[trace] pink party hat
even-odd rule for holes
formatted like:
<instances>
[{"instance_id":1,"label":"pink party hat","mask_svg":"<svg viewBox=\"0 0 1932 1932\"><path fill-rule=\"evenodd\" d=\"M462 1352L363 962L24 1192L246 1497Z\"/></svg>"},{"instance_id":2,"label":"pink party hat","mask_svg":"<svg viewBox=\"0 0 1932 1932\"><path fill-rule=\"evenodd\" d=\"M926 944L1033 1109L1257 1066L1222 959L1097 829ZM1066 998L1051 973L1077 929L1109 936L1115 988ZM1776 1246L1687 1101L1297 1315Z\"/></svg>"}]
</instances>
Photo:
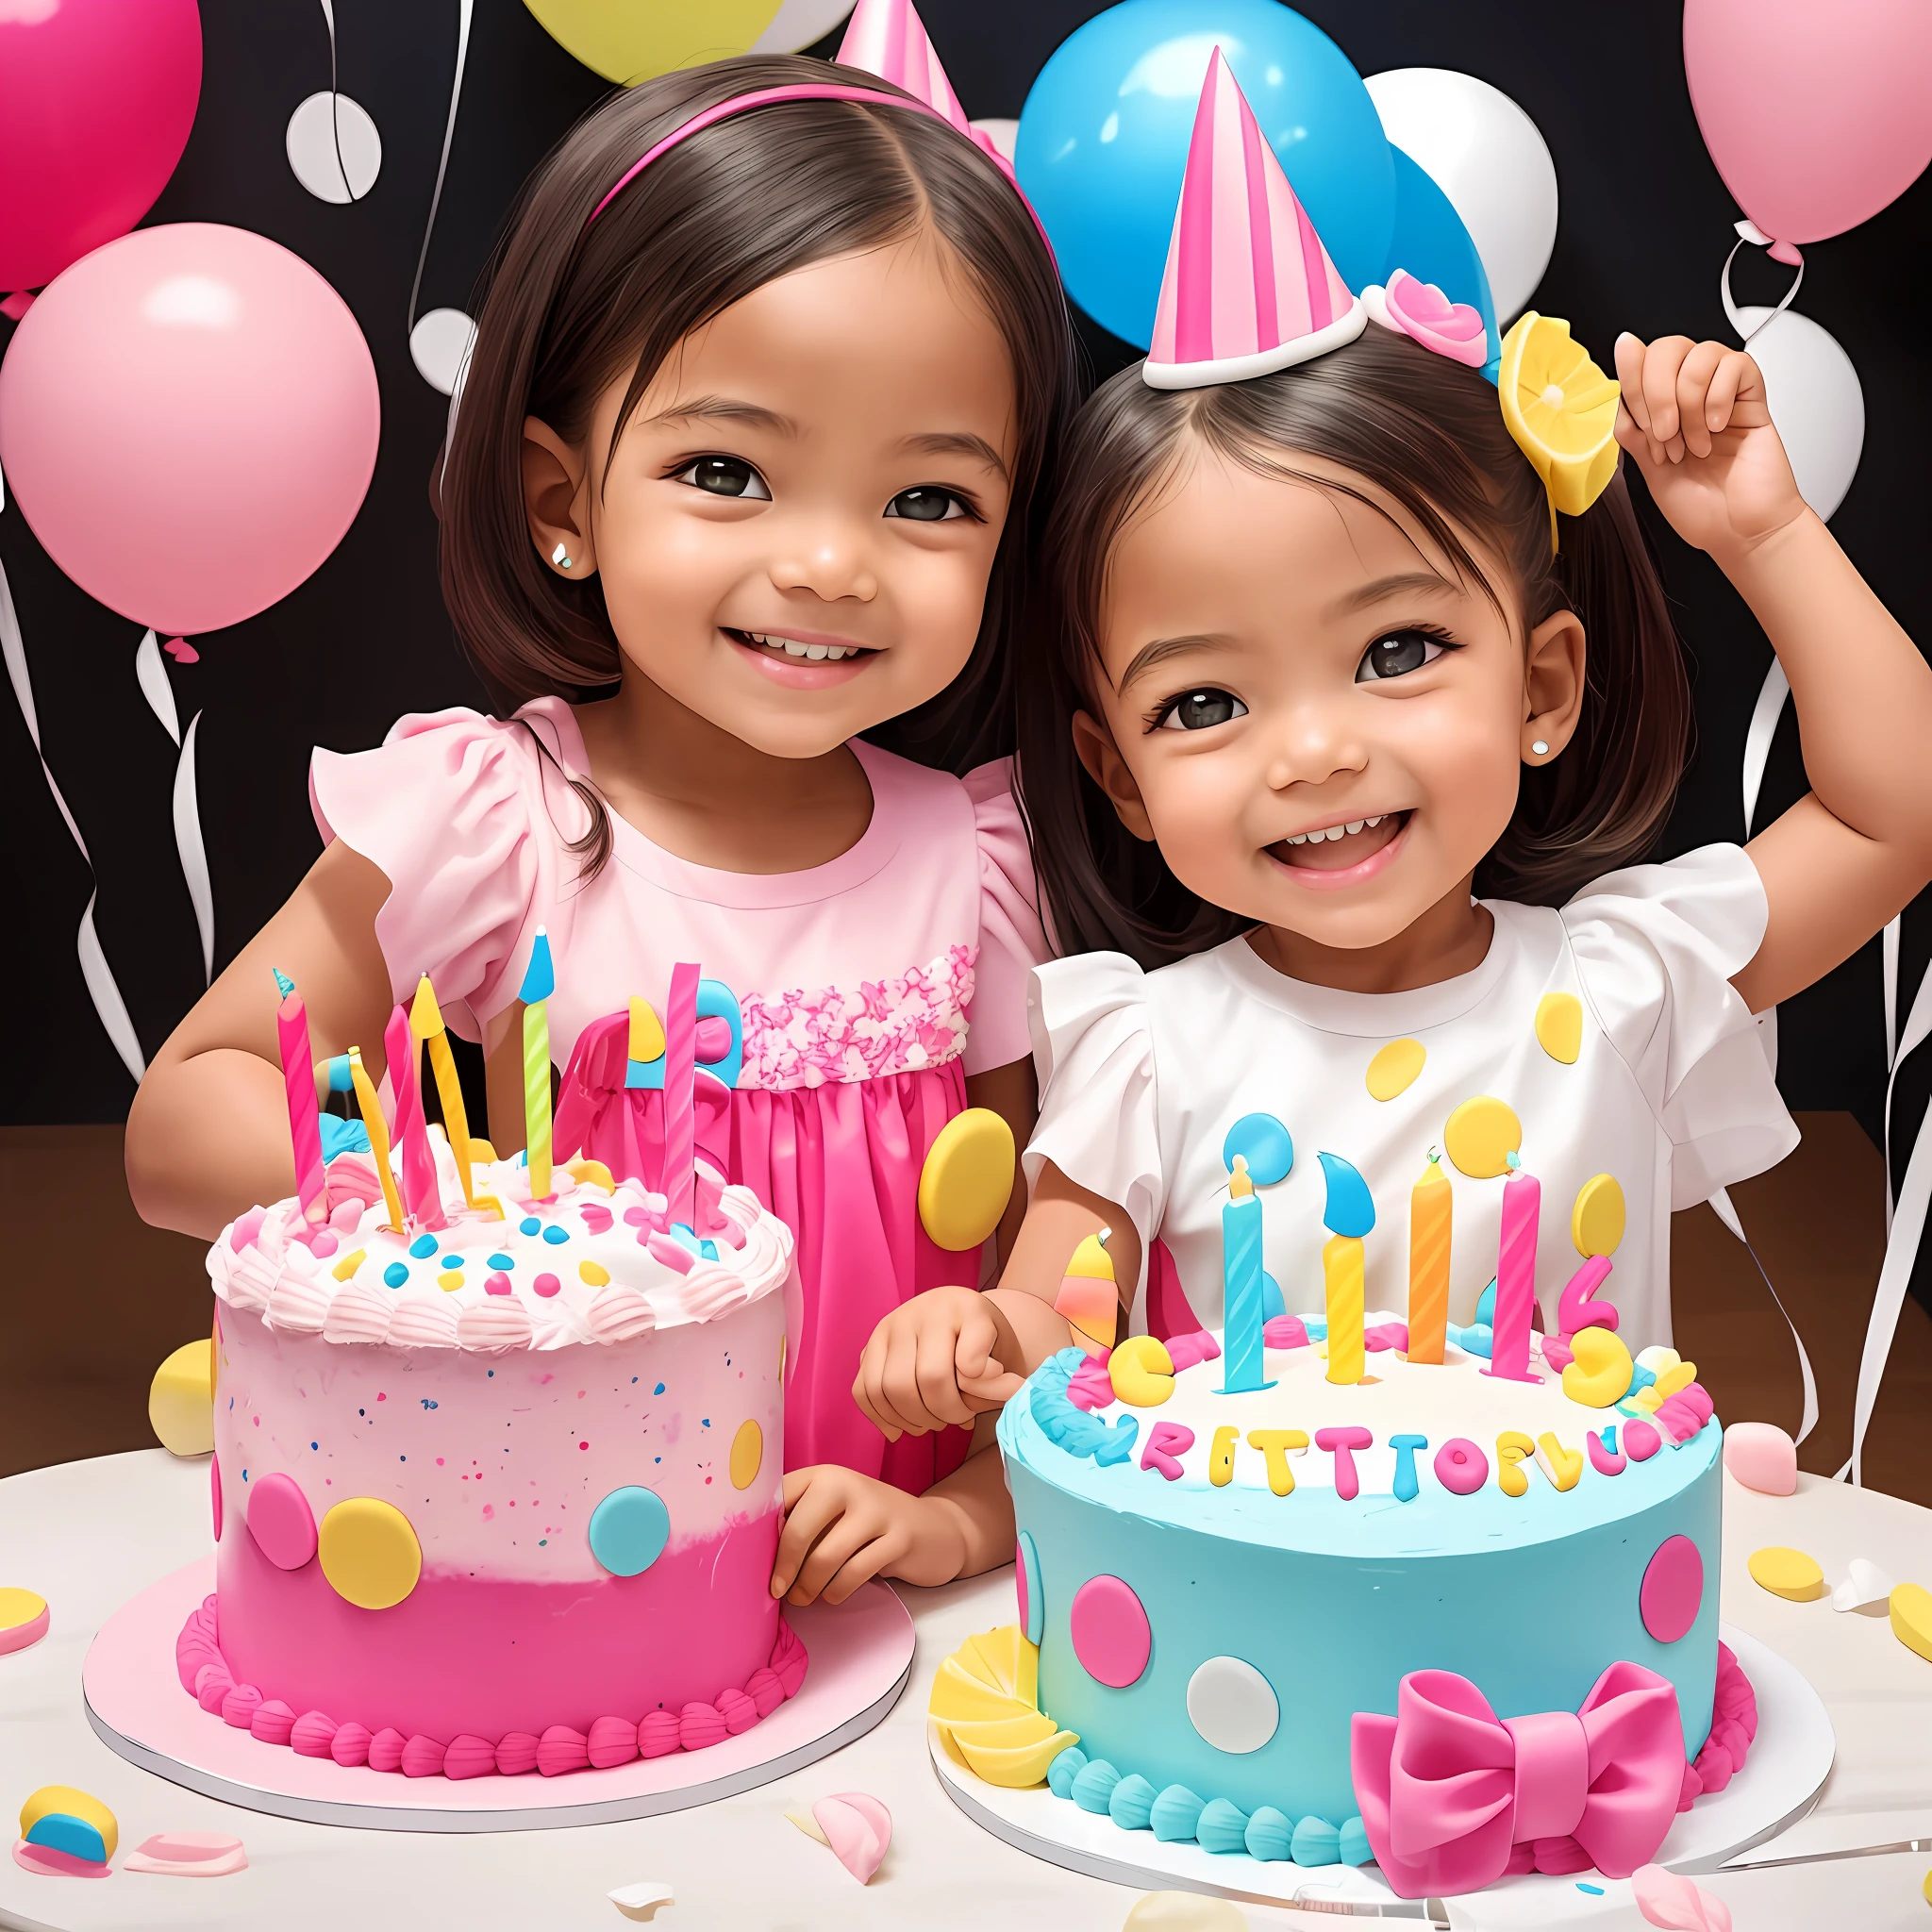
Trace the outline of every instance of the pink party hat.
<instances>
[{"instance_id":1,"label":"pink party hat","mask_svg":"<svg viewBox=\"0 0 1932 1932\"><path fill-rule=\"evenodd\" d=\"M858 0L838 55L838 60L892 83L935 110L996 161L1010 180L1014 176L1011 165L984 133L973 127L953 89L919 15L909 0Z\"/></svg>"},{"instance_id":2,"label":"pink party hat","mask_svg":"<svg viewBox=\"0 0 1932 1932\"><path fill-rule=\"evenodd\" d=\"M1168 390L1246 380L1310 359L1357 338L1367 324L1367 312L1342 281L1294 193L1218 46L1208 68L1189 149L1183 186L1143 376L1148 385Z\"/></svg>"}]
</instances>

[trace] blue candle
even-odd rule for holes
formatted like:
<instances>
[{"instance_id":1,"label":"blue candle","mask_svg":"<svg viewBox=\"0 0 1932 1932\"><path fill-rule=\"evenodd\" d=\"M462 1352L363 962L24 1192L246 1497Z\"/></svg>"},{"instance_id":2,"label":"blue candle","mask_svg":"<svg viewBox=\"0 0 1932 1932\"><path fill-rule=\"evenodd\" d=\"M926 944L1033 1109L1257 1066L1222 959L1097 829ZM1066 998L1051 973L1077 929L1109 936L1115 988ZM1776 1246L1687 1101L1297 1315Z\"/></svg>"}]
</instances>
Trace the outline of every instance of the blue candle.
<instances>
[{"instance_id":1,"label":"blue candle","mask_svg":"<svg viewBox=\"0 0 1932 1932\"><path fill-rule=\"evenodd\" d=\"M1262 1208L1242 1156L1235 1155L1228 1201L1223 1211L1224 1257L1224 1392L1240 1392L1273 1386L1264 1379L1263 1327L1265 1319L1262 1254Z\"/></svg>"}]
</instances>

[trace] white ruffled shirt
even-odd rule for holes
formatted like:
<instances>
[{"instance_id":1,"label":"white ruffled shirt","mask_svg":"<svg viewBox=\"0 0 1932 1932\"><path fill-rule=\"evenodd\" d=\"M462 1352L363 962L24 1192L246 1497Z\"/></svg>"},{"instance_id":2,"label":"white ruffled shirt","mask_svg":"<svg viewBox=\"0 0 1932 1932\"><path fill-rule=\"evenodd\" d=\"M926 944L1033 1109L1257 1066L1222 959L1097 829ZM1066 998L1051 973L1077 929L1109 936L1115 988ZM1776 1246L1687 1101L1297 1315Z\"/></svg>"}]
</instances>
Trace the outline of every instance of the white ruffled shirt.
<instances>
[{"instance_id":1,"label":"white ruffled shirt","mask_svg":"<svg viewBox=\"0 0 1932 1932\"><path fill-rule=\"evenodd\" d=\"M1729 982L1759 948L1769 912L1758 873L1740 846L1724 844L1605 876L1559 909L1485 900L1495 924L1489 954L1472 973L1407 992L1369 995L1299 983L1266 966L1243 938L1151 974L1116 952L1078 956L1035 969L1027 1003L1042 1103L1024 1161L1030 1183L1049 1159L1073 1181L1125 1208L1143 1243L1163 1241L1200 1324L1221 1325L1224 1137L1237 1120L1254 1111L1277 1115L1294 1141L1291 1173L1264 1189L1264 1259L1291 1312L1322 1311L1324 1185L1318 1151L1343 1156L1368 1181L1377 1218L1366 1241L1366 1306L1399 1312L1407 1307L1409 1193L1459 1103L1483 1094L1504 1100L1522 1123L1521 1162L1542 1185L1536 1280L1545 1328L1555 1331L1560 1290L1580 1262L1571 1233L1572 1206L1587 1181L1607 1172L1622 1185L1628 1221L1605 1288L1635 1345L1670 1341L1669 1214L1781 1160L1798 1142L1747 1006ZM1503 1178L1473 1178L1441 1160L1454 1192L1450 1321L1467 1324L1496 1267ZM1557 1058L1540 1041L1536 1016L1546 996L1566 994L1580 1003L1581 1041L1574 1064ZM1424 1049L1421 1073L1391 1099L1372 1097L1367 1068L1379 1048L1407 1038ZM1146 1325L1144 1258L1133 1325Z\"/></svg>"}]
</instances>

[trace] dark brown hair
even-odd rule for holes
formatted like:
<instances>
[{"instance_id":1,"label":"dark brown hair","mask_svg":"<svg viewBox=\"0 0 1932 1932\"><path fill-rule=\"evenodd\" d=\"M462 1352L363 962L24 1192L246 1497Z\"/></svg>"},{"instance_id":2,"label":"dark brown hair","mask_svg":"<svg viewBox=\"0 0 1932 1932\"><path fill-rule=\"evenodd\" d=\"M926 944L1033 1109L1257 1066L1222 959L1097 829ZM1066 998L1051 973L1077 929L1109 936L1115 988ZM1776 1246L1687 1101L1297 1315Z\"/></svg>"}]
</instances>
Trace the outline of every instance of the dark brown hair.
<instances>
[{"instance_id":1,"label":"dark brown hair","mask_svg":"<svg viewBox=\"0 0 1932 1932\"><path fill-rule=\"evenodd\" d=\"M612 96L567 135L527 183L488 274L477 333L440 477L441 588L462 645L493 699L505 711L541 694L581 703L620 681L623 664L597 579L571 582L544 566L530 538L521 470L525 418L534 414L570 441L585 435L598 393L634 364L618 432L678 341L769 281L832 256L884 246L927 224L950 247L1008 344L1015 379L1019 449L1008 515L991 571L979 636L960 677L919 711L869 734L927 762L963 769L1011 745L1010 641L1036 534L1034 491L1074 400L1073 339L1053 262L1027 211L994 162L934 115L895 107L814 100L766 105L698 131L654 163L585 229L592 209L637 158L695 113L745 92L801 82L846 82L898 95L875 77L804 57L744 57L665 75ZM582 787L594 822L583 848L594 871L608 848L603 805Z\"/></svg>"},{"instance_id":2,"label":"dark brown hair","mask_svg":"<svg viewBox=\"0 0 1932 1932\"><path fill-rule=\"evenodd\" d=\"M1558 759L1523 770L1518 804L1503 838L1476 871L1478 891L1533 903L1558 904L1582 884L1644 854L1662 829L1689 755L1691 713L1688 676L1661 584L1620 474L1584 517L1561 519L1561 549L1552 557L1549 505L1541 483L1503 424L1495 389L1479 375L1374 325L1356 342L1305 364L1246 382L1176 391L1151 389L1132 366L1094 393L1069 431L1045 541L1048 568L1041 642L1024 659L1018 775L1041 889L1062 950L1120 949L1151 966L1203 951L1255 924L1200 900L1175 879L1155 846L1132 838L1076 758L1071 733L1075 710L1091 712L1111 554L1130 518L1170 478L1187 439L1258 473L1307 480L1381 509L1374 491L1407 512L1453 570L1498 603L1512 594L1525 632L1566 608L1582 619L1587 638L1587 685L1576 735ZM1362 478L1361 491L1296 469L1297 455L1327 459ZM1466 539L1503 562L1508 581L1493 585Z\"/></svg>"}]
</instances>

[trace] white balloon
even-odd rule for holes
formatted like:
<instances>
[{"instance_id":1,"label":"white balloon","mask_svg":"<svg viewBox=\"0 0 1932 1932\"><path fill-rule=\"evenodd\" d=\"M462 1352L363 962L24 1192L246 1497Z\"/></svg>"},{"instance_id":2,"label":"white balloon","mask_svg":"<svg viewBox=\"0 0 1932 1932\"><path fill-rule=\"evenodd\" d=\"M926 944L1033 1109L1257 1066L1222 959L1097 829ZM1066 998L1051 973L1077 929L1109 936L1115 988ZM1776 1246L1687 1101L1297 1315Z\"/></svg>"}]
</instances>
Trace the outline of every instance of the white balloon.
<instances>
[{"instance_id":1,"label":"white balloon","mask_svg":"<svg viewBox=\"0 0 1932 1932\"><path fill-rule=\"evenodd\" d=\"M1789 308L1779 312L1757 306L1737 308L1733 317L1764 377L1767 402L1803 497L1821 518L1829 520L1849 488L1859 462L1865 432L1865 407L1857 374L1839 341L1811 319Z\"/></svg>"},{"instance_id":2,"label":"white balloon","mask_svg":"<svg viewBox=\"0 0 1932 1932\"><path fill-rule=\"evenodd\" d=\"M839 25L852 10L855 0L783 0L776 14L749 51L753 53L795 53L810 47Z\"/></svg>"},{"instance_id":3,"label":"white balloon","mask_svg":"<svg viewBox=\"0 0 1932 1932\"><path fill-rule=\"evenodd\" d=\"M411 356L420 375L430 384L446 394L453 394L465 369L476 334L475 323L462 310L441 307L428 311L418 319L408 337Z\"/></svg>"},{"instance_id":4,"label":"white balloon","mask_svg":"<svg viewBox=\"0 0 1932 1932\"><path fill-rule=\"evenodd\" d=\"M992 117L974 120L970 125L990 139L1002 157L1009 163L1013 160L1019 124L1017 120Z\"/></svg>"},{"instance_id":5,"label":"white balloon","mask_svg":"<svg viewBox=\"0 0 1932 1932\"><path fill-rule=\"evenodd\" d=\"M1471 234L1489 279L1498 325L1504 326L1526 307L1547 266L1556 238L1558 215L1557 181L1551 156L1535 124L1515 101L1487 82L1456 71L1408 67L1370 76L1365 82L1390 142L1421 166L1441 189Z\"/></svg>"},{"instance_id":6,"label":"white balloon","mask_svg":"<svg viewBox=\"0 0 1932 1932\"><path fill-rule=\"evenodd\" d=\"M286 146L289 162L299 183L318 199L340 206L366 197L377 178L382 158L379 131L366 110L352 97L325 91L310 95L296 108L287 126Z\"/></svg>"}]
</instances>

